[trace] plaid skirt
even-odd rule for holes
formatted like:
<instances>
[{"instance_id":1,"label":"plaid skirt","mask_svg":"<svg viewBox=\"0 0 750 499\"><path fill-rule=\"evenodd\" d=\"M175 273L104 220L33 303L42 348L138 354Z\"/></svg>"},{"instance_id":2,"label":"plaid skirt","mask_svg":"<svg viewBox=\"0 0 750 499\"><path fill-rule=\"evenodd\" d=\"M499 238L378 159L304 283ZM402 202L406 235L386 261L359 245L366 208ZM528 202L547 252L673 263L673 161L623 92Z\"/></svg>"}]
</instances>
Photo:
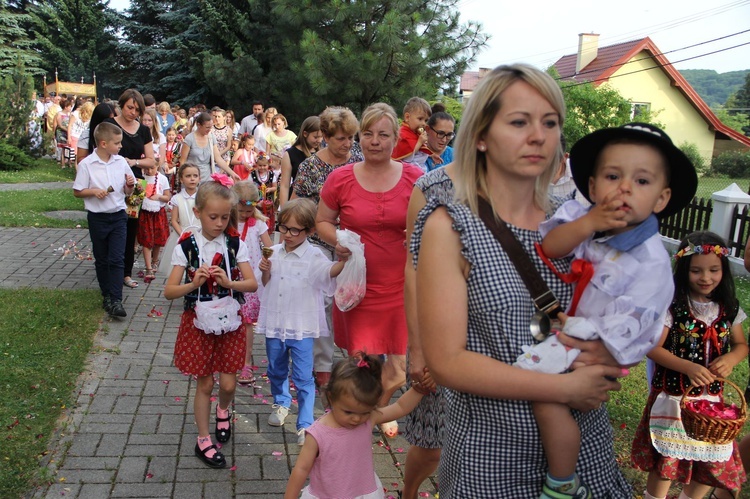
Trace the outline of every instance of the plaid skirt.
<instances>
[{"instance_id":1,"label":"plaid skirt","mask_svg":"<svg viewBox=\"0 0 750 499\"><path fill-rule=\"evenodd\" d=\"M165 208L161 208L158 212L152 212L141 209L139 216L139 221L137 237L138 242L142 247L151 248L155 246L165 246L169 237L169 227Z\"/></svg>"},{"instance_id":2,"label":"plaid skirt","mask_svg":"<svg viewBox=\"0 0 750 499\"><path fill-rule=\"evenodd\" d=\"M221 335L207 334L194 326L195 311L191 309L183 312L177 336L174 353L174 365L185 374L201 376L209 376L215 372L226 373L235 373L243 367L245 358L246 346L246 335L244 323L235 331Z\"/></svg>"}]
</instances>

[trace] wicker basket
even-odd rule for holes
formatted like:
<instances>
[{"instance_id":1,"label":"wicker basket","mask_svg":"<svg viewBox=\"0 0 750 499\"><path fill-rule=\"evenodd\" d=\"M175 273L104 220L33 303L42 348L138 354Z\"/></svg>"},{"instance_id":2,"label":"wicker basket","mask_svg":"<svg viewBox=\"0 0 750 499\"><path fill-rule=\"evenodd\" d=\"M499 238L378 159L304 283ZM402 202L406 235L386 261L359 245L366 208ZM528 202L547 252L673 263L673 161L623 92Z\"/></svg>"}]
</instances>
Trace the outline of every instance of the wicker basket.
<instances>
[{"instance_id":1,"label":"wicker basket","mask_svg":"<svg viewBox=\"0 0 750 499\"><path fill-rule=\"evenodd\" d=\"M743 426L747 418L747 403L744 398L743 394L739 387L728 379L720 378L716 378L716 381L720 381L734 388L739 394L741 400L740 415L738 419L733 420L721 419L694 412L686 407L689 390L684 393L680 403L682 423L688 436L696 440L702 441L714 444L725 444L731 442L736 438Z\"/></svg>"}]
</instances>

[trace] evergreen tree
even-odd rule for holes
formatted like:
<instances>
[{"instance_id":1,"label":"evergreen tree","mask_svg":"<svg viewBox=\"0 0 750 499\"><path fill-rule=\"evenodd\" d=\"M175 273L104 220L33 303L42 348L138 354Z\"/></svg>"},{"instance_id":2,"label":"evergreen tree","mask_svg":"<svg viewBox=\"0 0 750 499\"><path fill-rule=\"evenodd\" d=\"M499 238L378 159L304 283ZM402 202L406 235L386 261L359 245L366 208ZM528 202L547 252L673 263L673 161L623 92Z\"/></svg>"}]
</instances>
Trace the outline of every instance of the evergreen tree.
<instances>
[{"instance_id":1,"label":"evergreen tree","mask_svg":"<svg viewBox=\"0 0 750 499\"><path fill-rule=\"evenodd\" d=\"M158 67L168 55L164 45L168 34L165 26L159 17L170 8L168 0L131 0L130 6L124 13L122 23L122 41L118 49L118 58L123 61L128 61L127 65L122 67L119 76L119 84L122 89L135 88L144 93L154 94L158 101L167 97L155 89L158 80L156 72Z\"/></svg>"},{"instance_id":2,"label":"evergreen tree","mask_svg":"<svg viewBox=\"0 0 750 499\"><path fill-rule=\"evenodd\" d=\"M8 73L0 76L0 93L4 96L0 101L0 141L6 142L19 148L26 148L28 144L27 126L33 105L31 98L33 87L32 79L21 58L17 56L13 66Z\"/></svg>"},{"instance_id":3,"label":"evergreen tree","mask_svg":"<svg viewBox=\"0 0 750 499\"><path fill-rule=\"evenodd\" d=\"M737 91L729 95L724 105L712 109L720 120L726 125L747 136L750 136L750 71L745 76L743 85L739 87Z\"/></svg>"},{"instance_id":4,"label":"evergreen tree","mask_svg":"<svg viewBox=\"0 0 750 499\"><path fill-rule=\"evenodd\" d=\"M117 43L116 34L120 24L120 15L106 5L105 0L44 0L30 6L36 45L41 53L48 80L53 81L57 70L60 81L78 81L82 78L89 79L96 72L98 82L107 91L116 93L119 89L115 79L116 68L115 59Z\"/></svg>"},{"instance_id":5,"label":"evergreen tree","mask_svg":"<svg viewBox=\"0 0 750 499\"><path fill-rule=\"evenodd\" d=\"M9 76L15 71L19 58L26 72L32 75L41 75L45 72L41 67L41 58L33 49L32 42L27 35L27 27L31 19L29 15L19 12L5 0L0 0L0 76Z\"/></svg>"},{"instance_id":6,"label":"evergreen tree","mask_svg":"<svg viewBox=\"0 0 750 499\"><path fill-rule=\"evenodd\" d=\"M278 105L284 114L297 124L310 114L317 114L327 105L347 105L357 114L372 102L387 101L399 109L410 96L419 95L429 99L434 98L438 90L458 78L486 42L486 37L476 23L460 24L456 0L414 0L341 2L334 0L204 0L204 13L212 30L230 34L225 38L225 49L203 55L203 72L214 92L219 91L236 108L256 97Z\"/></svg>"},{"instance_id":7,"label":"evergreen tree","mask_svg":"<svg viewBox=\"0 0 750 499\"><path fill-rule=\"evenodd\" d=\"M203 61L204 52L210 49L212 33L208 30L202 16L200 3L192 0L175 0L158 18L166 33L163 43L163 49L158 52L155 63L155 69L150 78L151 84L146 86L152 94L158 95L172 103L187 106L206 101L210 94L203 71Z\"/></svg>"}]
</instances>

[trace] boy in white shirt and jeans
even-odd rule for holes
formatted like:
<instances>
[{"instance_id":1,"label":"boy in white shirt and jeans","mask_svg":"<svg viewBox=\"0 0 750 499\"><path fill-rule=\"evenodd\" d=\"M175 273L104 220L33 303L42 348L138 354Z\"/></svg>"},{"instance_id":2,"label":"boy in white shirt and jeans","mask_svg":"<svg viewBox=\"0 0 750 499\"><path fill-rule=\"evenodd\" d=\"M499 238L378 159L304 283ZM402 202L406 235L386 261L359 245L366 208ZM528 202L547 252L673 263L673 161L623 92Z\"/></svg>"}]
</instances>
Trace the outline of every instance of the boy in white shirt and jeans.
<instances>
[{"instance_id":1,"label":"boy in white shirt and jeans","mask_svg":"<svg viewBox=\"0 0 750 499\"><path fill-rule=\"evenodd\" d=\"M116 125L109 123L100 123L93 132L97 146L94 152L79 163L73 187L73 196L84 199L95 261L96 273L103 299L103 307L110 316L126 318L127 314L122 304L122 291L124 276L124 261L127 219L125 197L132 194L135 183L135 178L125 159L118 154L122 146L122 131Z\"/></svg>"},{"instance_id":2,"label":"boy in white shirt and jeans","mask_svg":"<svg viewBox=\"0 0 750 499\"><path fill-rule=\"evenodd\" d=\"M283 242L272 247L271 256L266 251L256 270L256 278L261 285L259 289L260 310L255 333L265 335L268 364L267 372L274 401L268 423L272 426L283 426L292 401L289 389L289 358L292 358L292 379L296 387L298 404L297 433L297 444L304 445L305 429L312 425L315 388L313 377L313 344L315 338L329 335L325 314L323 295L333 296L336 286L335 279L344 268L344 261L331 262L319 248L311 245L307 238L315 229L316 205L310 199L301 198L288 201L279 213L279 230Z\"/></svg>"}]
</instances>

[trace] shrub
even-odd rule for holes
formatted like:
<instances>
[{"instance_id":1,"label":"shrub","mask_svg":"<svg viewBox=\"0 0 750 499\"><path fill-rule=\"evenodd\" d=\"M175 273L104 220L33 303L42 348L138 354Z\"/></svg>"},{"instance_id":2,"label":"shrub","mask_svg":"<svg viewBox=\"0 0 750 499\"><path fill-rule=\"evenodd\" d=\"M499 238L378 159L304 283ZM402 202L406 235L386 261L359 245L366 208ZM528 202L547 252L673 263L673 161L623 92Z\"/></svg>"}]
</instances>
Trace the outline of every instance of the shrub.
<instances>
[{"instance_id":1,"label":"shrub","mask_svg":"<svg viewBox=\"0 0 750 499\"><path fill-rule=\"evenodd\" d=\"M750 177L750 153L738 151L729 151L721 154L712 160L712 168L715 173L726 175L731 178L746 178Z\"/></svg>"},{"instance_id":2,"label":"shrub","mask_svg":"<svg viewBox=\"0 0 750 499\"><path fill-rule=\"evenodd\" d=\"M10 74L0 77L0 116L0 140L17 147L28 148L29 144L27 126L33 105L31 98L33 87L32 77L26 70L22 61L19 57Z\"/></svg>"},{"instance_id":3,"label":"shrub","mask_svg":"<svg viewBox=\"0 0 750 499\"><path fill-rule=\"evenodd\" d=\"M684 142L679 145L679 149L685 154L692 163L700 177L707 173L708 167L706 160L700 153L697 145L693 143Z\"/></svg>"},{"instance_id":4,"label":"shrub","mask_svg":"<svg viewBox=\"0 0 750 499\"><path fill-rule=\"evenodd\" d=\"M30 167L34 164L34 160L22 150L4 141L0 141L0 170L5 171L19 171Z\"/></svg>"}]
</instances>

